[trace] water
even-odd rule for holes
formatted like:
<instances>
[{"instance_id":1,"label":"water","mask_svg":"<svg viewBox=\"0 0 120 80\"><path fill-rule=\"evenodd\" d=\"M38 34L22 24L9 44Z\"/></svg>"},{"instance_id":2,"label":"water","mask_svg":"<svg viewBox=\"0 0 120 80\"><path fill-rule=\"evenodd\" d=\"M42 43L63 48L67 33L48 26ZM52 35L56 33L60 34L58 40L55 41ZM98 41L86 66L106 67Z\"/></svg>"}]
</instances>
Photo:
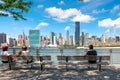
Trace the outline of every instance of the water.
<instances>
[{"instance_id":1,"label":"water","mask_svg":"<svg viewBox=\"0 0 120 80\"><path fill-rule=\"evenodd\" d=\"M61 49L53 48L46 48L42 49L39 49L39 50L38 54L41 55L50 55L52 60L53 61L57 61L57 58L55 58L59 55L61 55L60 50ZM63 49L63 51L62 55L81 55L86 53L87 51L88 50L81 48L83 49ZM112 49L111 47L112 53L111 54L112 58L111 56L112 64L120 64L120 48L114 48ZM103 49L99 48L94 50L98 51L97 52L99 56L100 55L104 54L105 56L105 54L110 55L110 48L105 48ZM30 49L31 56L32 55L37 55L37 50L32 48L33 49ZM16 48L15 51L15 53L19 52L21 49L20 48ZM9 51L9 53L13 54L13 52L14 52L12 48L10 48ZM1 48L0 51L1 53Z\"/></svg>"}]
</instances>

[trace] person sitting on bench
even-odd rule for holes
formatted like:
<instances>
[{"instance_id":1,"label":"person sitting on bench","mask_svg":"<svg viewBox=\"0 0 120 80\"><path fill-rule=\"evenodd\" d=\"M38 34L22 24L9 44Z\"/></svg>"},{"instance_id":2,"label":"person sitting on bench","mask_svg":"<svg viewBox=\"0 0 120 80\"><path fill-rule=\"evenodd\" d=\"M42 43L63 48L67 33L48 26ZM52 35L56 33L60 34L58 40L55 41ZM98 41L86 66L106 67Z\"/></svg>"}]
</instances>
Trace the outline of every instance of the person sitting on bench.
<instances>
[{"instance_id":1,"label":"person sitting on bench","mask_svg":"<svg viewBox=\"0 0 120 80\"><path fill-rule=\"evenodd\" d=\"M8 50L8 45L6 44L5 43L2 47L1 57L2 56L1 58L3 63L8 63L8 57L13 55L9 53Z\"/></svg>"},{"instance_id":2,"label":"person sitting on bench","mask_svg":"<svg viewBox=\"0 0 120 80\"><path fill-rule=\"evenodd\" d=\"M89 51L87 51L87 54L86 52L85 57L87 57L88 61L90 64L95 63L96 63L97 57L97 51L93 49L93 45L89 45ZM90 68L90 65L87 67Z\"/></svg>"},{"instance_id":3,"label":"person sitting on bench","mask_svg":"<svg viewBox=\"0 0 120 80\"><path fill-rule=\"evenodd\" d=\"M22 46L22 50L19 52L13 55L14 56L18 57L21 56L28 61L27 62L27 63L31 63L32 61L31 57L30 56L30 52L27 48L26 46Z\"/></svg>"}]
</instances>

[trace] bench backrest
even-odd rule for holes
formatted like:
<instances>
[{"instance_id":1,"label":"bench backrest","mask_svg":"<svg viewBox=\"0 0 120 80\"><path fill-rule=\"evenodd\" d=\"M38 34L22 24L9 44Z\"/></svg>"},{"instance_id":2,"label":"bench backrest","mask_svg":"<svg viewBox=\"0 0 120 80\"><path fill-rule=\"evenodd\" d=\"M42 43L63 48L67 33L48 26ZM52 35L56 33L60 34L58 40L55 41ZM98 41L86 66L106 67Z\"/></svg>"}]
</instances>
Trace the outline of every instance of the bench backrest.
<instances>
[{"instance_id":1,"label":"bench backrest","mask_svg":"<svg viewBox=\"0 0 120 80\"><path fill-rule=\"evenodd\" d=\"M86 58L82 55L80 56L57 56L57 60L59 61L63 60L61 61L66 61L67 58L69 62L70 61L78 61L91 60L98 60L99 62L100 57L102 57L101 60L104 61L110 61L110 55L100 56L90 56L87 58Z\"/></svg>"},{"instance_id":2,"label":"bench backrest","mask_svg":"<svg viewBox=\"0 0 120 80\"><path fill-rule=\"evenodd\" d=\"M45 60L43 61L47 60L51 60L51 56L47 55L43 56L39 56L35 55L33 56L21 56L16 58L19 60L28 60L26 58L32 59L34 61L40 61Z\"/></svg>"},{"instance_id":3,"label":"bench backrest","mask_svg":"<svg viewBox=\"0 0 120 80\"><path fill-rule=\"evenodd\" d=\"M51 56L48 55L44 56L39 56L43 58L43 60L51 60Z\"/></svg>"},{"instance_id":4,"label":"bench backrest","mask_svg":"<svg viewBox=\"0 0 120 80\"><path fill-rule=\"evenodd\" d=\"M0 60L4 61L8 61L8 56L2 55L0 55Z\"/></svg>"},{"instance_id":5,"label":"bench backrest","mask_svg":"<svg viewBox=\"0 0 120 80\"><path fill-rule=\"evenodd\" d=\"M96 61L97 59L97 55L88 55L87 58L88 61Z\"/></svg>"}]
</instances>

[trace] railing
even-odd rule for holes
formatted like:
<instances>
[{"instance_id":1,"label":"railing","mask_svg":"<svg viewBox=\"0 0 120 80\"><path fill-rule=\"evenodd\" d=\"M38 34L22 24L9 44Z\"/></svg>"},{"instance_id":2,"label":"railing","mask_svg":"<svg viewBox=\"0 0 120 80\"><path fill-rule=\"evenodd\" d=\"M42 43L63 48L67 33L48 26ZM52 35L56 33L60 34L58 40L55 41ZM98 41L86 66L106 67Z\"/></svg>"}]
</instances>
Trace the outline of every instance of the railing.
<instances>
[{"instance_id":1,"label":"railing","mask_svg":"<svg viewBox=\"0 0 120 80\"><path fill-rule=\"evenodd\" d=\"M30 53L33 55L50 55L53 61L54 61L58 60L56 59L57 55L78 55L85 54L88 49L64 49L60 50L62 49L58 49L54 48L56 49L53 48L49 49L45 48L46 49L32 48L28 48L30 49ZM98 48L96 49L98 54L99 55L103 55L104 54L111 55L111 63L114 64L120 64L120 48ZM13 54L14 54L20 51L22 49L18 48L9 48L9 52ZM1 49L0 47L0 51L1 53Z\"/></svg>"}]
</instances>

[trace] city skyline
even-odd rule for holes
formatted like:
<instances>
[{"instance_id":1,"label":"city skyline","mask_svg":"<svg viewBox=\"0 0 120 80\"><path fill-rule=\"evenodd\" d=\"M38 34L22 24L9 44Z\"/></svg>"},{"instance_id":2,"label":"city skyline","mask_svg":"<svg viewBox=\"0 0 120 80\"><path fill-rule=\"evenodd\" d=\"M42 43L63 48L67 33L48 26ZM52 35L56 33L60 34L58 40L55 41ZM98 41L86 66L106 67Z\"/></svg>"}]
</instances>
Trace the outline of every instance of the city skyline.
<instances>
[{"instance_id":1,"label":"city skyline","mask_svg":"<svg viewBox=\"0 0 120 80\"><path fill-rule=\"evenodd\" d=\"M79 21L80 23L80 34L82 34L82 32L88 33L91 35L101 36L101 35L105 33L109 33L108 35L112 37L114 36L114 30L113 26L116 25L116 35L117 37L120 33L119 31L120 29L117 27L120 27L120 1L110 0L103 1L101 0L85 0L82 2L81 2L78 0L53 0L53 2L52 2L49 0L36 0L38 1L33 1L33 4L29 12L28 13L24 13L24 16L29 20L25 21L21 21L23 20L17 21L15 21L11 16L7 17L0 17L0 23L2 28L0 29L0 33L4 32L5 33L10 36L13 37L17 38L19 34L20 34L24 31L27 36L29 33L29 29L34 28L40 28L40 34L44 36L49 34L50 32L61 33L64 38L66 37L66 30L69 30L69 34L72 35L74 35L75 31L75 21Z\"/></svg>"}]
</instances>

